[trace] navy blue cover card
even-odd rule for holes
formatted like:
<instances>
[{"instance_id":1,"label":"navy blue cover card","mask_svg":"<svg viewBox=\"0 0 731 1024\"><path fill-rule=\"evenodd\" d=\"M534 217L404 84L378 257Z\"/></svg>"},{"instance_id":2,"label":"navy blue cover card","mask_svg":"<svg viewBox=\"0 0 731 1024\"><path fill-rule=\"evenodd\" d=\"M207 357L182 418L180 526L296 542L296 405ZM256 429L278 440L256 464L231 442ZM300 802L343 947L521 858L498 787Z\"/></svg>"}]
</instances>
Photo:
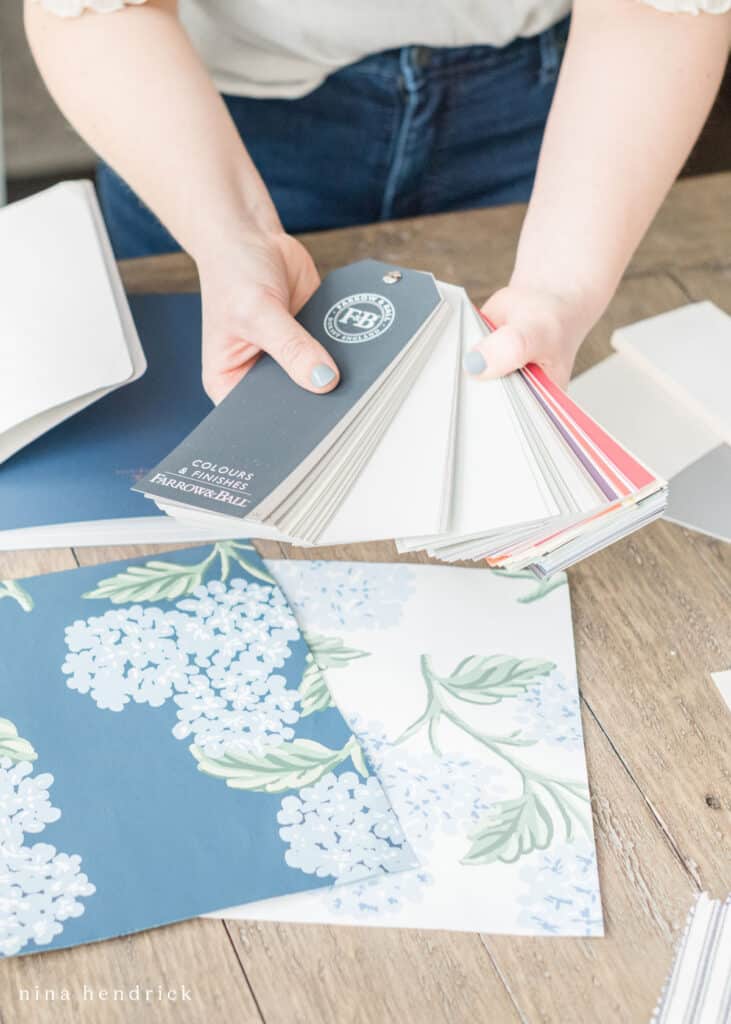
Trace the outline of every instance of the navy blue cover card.
<instances>
[{"instance_id":1,"label":"navy blue cover card","mask_svg":"<svg viewBox=\"0 0 731 1024\"><path fill-rule=\"evenodd\" d=\"M130 304L149 367L140 379L110 394L40 438L0 467L0 531L94 520L160 515L154 504L130 487L188 434L212 408L202 387L200 368L200 296L196 294L157 294L130 297Z\"/></svg>"}]
</instances>

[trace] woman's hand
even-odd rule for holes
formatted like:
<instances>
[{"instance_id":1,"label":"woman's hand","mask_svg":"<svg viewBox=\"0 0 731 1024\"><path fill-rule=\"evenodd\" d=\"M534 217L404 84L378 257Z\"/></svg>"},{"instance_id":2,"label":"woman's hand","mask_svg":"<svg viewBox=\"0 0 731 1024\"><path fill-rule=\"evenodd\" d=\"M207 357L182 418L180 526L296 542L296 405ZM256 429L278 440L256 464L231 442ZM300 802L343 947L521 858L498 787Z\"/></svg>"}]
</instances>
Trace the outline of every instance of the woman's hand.
<instances>
[{"instance_id":1,"label":"woman's hand","mask_svg":"<svg viewBox=\"0 0 731 1024\"><path fill-rule=\"evenodd\" d=\"M234 244L217 247L214 258L199 261L203 309L203 381L205 389L214 402L219 402L249 370L263 351L271 355L298 385L312 392L326 393L338 384L338 370L331 356L293 317L320 284L319 275L309 254L299 242L282 231L272 232L238 236Z\"/></svg>"},{"instance_id":2,"label":"woman's hand","mask_svg":"<svg viewBox=\"0 0 731 1024\"><path fill-rule=\"evenodd\" d=\"M496 292L484 305L481 312L497 328L465 356L464 368L470 375L486 380L505 375L531 362L539 364L552 380L564 389L568 383L574 360L579 347L595 318L589 311L588 304L577 297L557 295L547 291L511 285Z\"/></svg>"},{"instance_id":3,"label":"woman's hand","mask_svg":"<svg viewBox=\"0 0 731 1024\"><path fill-rule=\"evenodd\" d=\"M522 229L511 284L493 296L482 309L498 329L466 358L466 369L486 378L502 375L530 361L537 362L558 385L566 386L579 344L607 306L640 239L685 160L713 102L726 65L731 37L731 15L666 13L634 0L573 0L569 39L544 136L534 187Z\"/></svg>"},{"instance_id":4,"label":"woman's hand","mask_svg":"<svg viewBox=\"0 0 731 1024\"><path fill-rule=\"evenodd\" d=\"M269 194L199 56L178 19L176 0L152 0L108 15L89 13L77 18L60 18L27 0L25 10L28 38L48 88L77 130L129 184L197 263L203 296L203 367L205 387L214 401L220 401L251 366L262 350L270 353L302 388L323 393L338 385L338 371L330 356L293 318L320 282L308 252L284 231Z\"/></svg>"}]
</instances>

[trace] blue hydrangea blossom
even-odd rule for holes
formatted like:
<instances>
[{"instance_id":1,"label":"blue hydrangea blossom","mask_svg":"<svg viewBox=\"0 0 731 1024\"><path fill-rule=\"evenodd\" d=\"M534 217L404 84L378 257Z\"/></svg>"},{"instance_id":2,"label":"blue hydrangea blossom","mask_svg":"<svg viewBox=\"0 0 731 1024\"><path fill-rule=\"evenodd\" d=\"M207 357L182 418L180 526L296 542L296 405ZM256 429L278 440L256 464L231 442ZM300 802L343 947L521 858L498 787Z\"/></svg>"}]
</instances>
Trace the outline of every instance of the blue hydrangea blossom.
<instances>
[{"instance_id":1,"label":"blue hydrangea blossom","mask_svg":"<svg viewBox=\"0 0 731 1024\"><path fill-rule=\"evenodd\" d=\"M569 683L559 671L554 671L550 676L530 688L516 702L516 719L520 726L523 738L561 746L568 750L583 750L583 742L578 691L575 681Z\"/></svg>"},{"instance_id":2,"label":"blue hydrangea blossom","mask_svg":"<svg viewBox=\"0 0 731 1024\"><path fill-rule=\"evenodd\" d=\"M403 605L414 591L414 572L407 564L381 564L347 563L333 561L291 562L283 561L277 565L277 575L295 611L301 612L308 629L330 630L345 627L350 630L387 628L398 624L401 618Z\"/></svg>"},{"instance_id":3,"label":"blue hydrangea blossom","mask_svg":"<svg viewBox=\"0 0 731 1024\"><path fill-rule=\"evenodd\" d=\"M518 901L522 907L518 920L528 931L535 933L536 929L545 934L576 933L577 925L585 936L602 935L602 915L595 849L587 840L580 839L573 842L554 843L548 851L533 853L521 867L520 878L524 886Z\"/></svg>"}]
</instances>

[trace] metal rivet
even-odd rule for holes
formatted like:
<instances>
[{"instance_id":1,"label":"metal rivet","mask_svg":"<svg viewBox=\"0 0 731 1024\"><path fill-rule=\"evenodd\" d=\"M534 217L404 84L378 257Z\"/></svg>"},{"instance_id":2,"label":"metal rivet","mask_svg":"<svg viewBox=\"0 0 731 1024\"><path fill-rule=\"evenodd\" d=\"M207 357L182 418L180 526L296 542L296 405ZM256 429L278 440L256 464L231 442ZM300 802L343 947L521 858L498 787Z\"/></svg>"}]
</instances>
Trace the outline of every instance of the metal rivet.
<instances>
[{"instance_id":1,"label":"metal rivet","mask_svg":"<svg viewBox=\"0 0 731 1024\"><path fill-rule=\"evenodd\" d=\"M401 271L395 269L390 271L383 276L383 281L387 284L392 284L397 283L401 280L403 276Z\"/></svg>"}]
</instances>

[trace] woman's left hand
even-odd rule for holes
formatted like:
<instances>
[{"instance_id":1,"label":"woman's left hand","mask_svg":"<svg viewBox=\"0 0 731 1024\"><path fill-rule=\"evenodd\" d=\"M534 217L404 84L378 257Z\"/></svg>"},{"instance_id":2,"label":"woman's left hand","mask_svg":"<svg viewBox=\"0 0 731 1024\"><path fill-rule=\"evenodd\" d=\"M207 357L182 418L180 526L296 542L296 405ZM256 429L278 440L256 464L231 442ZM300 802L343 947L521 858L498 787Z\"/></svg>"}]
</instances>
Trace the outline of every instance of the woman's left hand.
<instances>
[{"instance_id":1,"label":"woman's left hand","mask_svg":"<svg viewBox=\"0 0 731 1024\"><path fill-rule=\"evenodd\" d=\"M482 312L496 329L465 356L464 368L471 376L486 380L503 376L531 362L539 365L556 384L564 389L568 384L577 350L597 317L589 311L588 304L577 297L511 285L495 293L482 307Z\"/></svg>"}]
</instances>

